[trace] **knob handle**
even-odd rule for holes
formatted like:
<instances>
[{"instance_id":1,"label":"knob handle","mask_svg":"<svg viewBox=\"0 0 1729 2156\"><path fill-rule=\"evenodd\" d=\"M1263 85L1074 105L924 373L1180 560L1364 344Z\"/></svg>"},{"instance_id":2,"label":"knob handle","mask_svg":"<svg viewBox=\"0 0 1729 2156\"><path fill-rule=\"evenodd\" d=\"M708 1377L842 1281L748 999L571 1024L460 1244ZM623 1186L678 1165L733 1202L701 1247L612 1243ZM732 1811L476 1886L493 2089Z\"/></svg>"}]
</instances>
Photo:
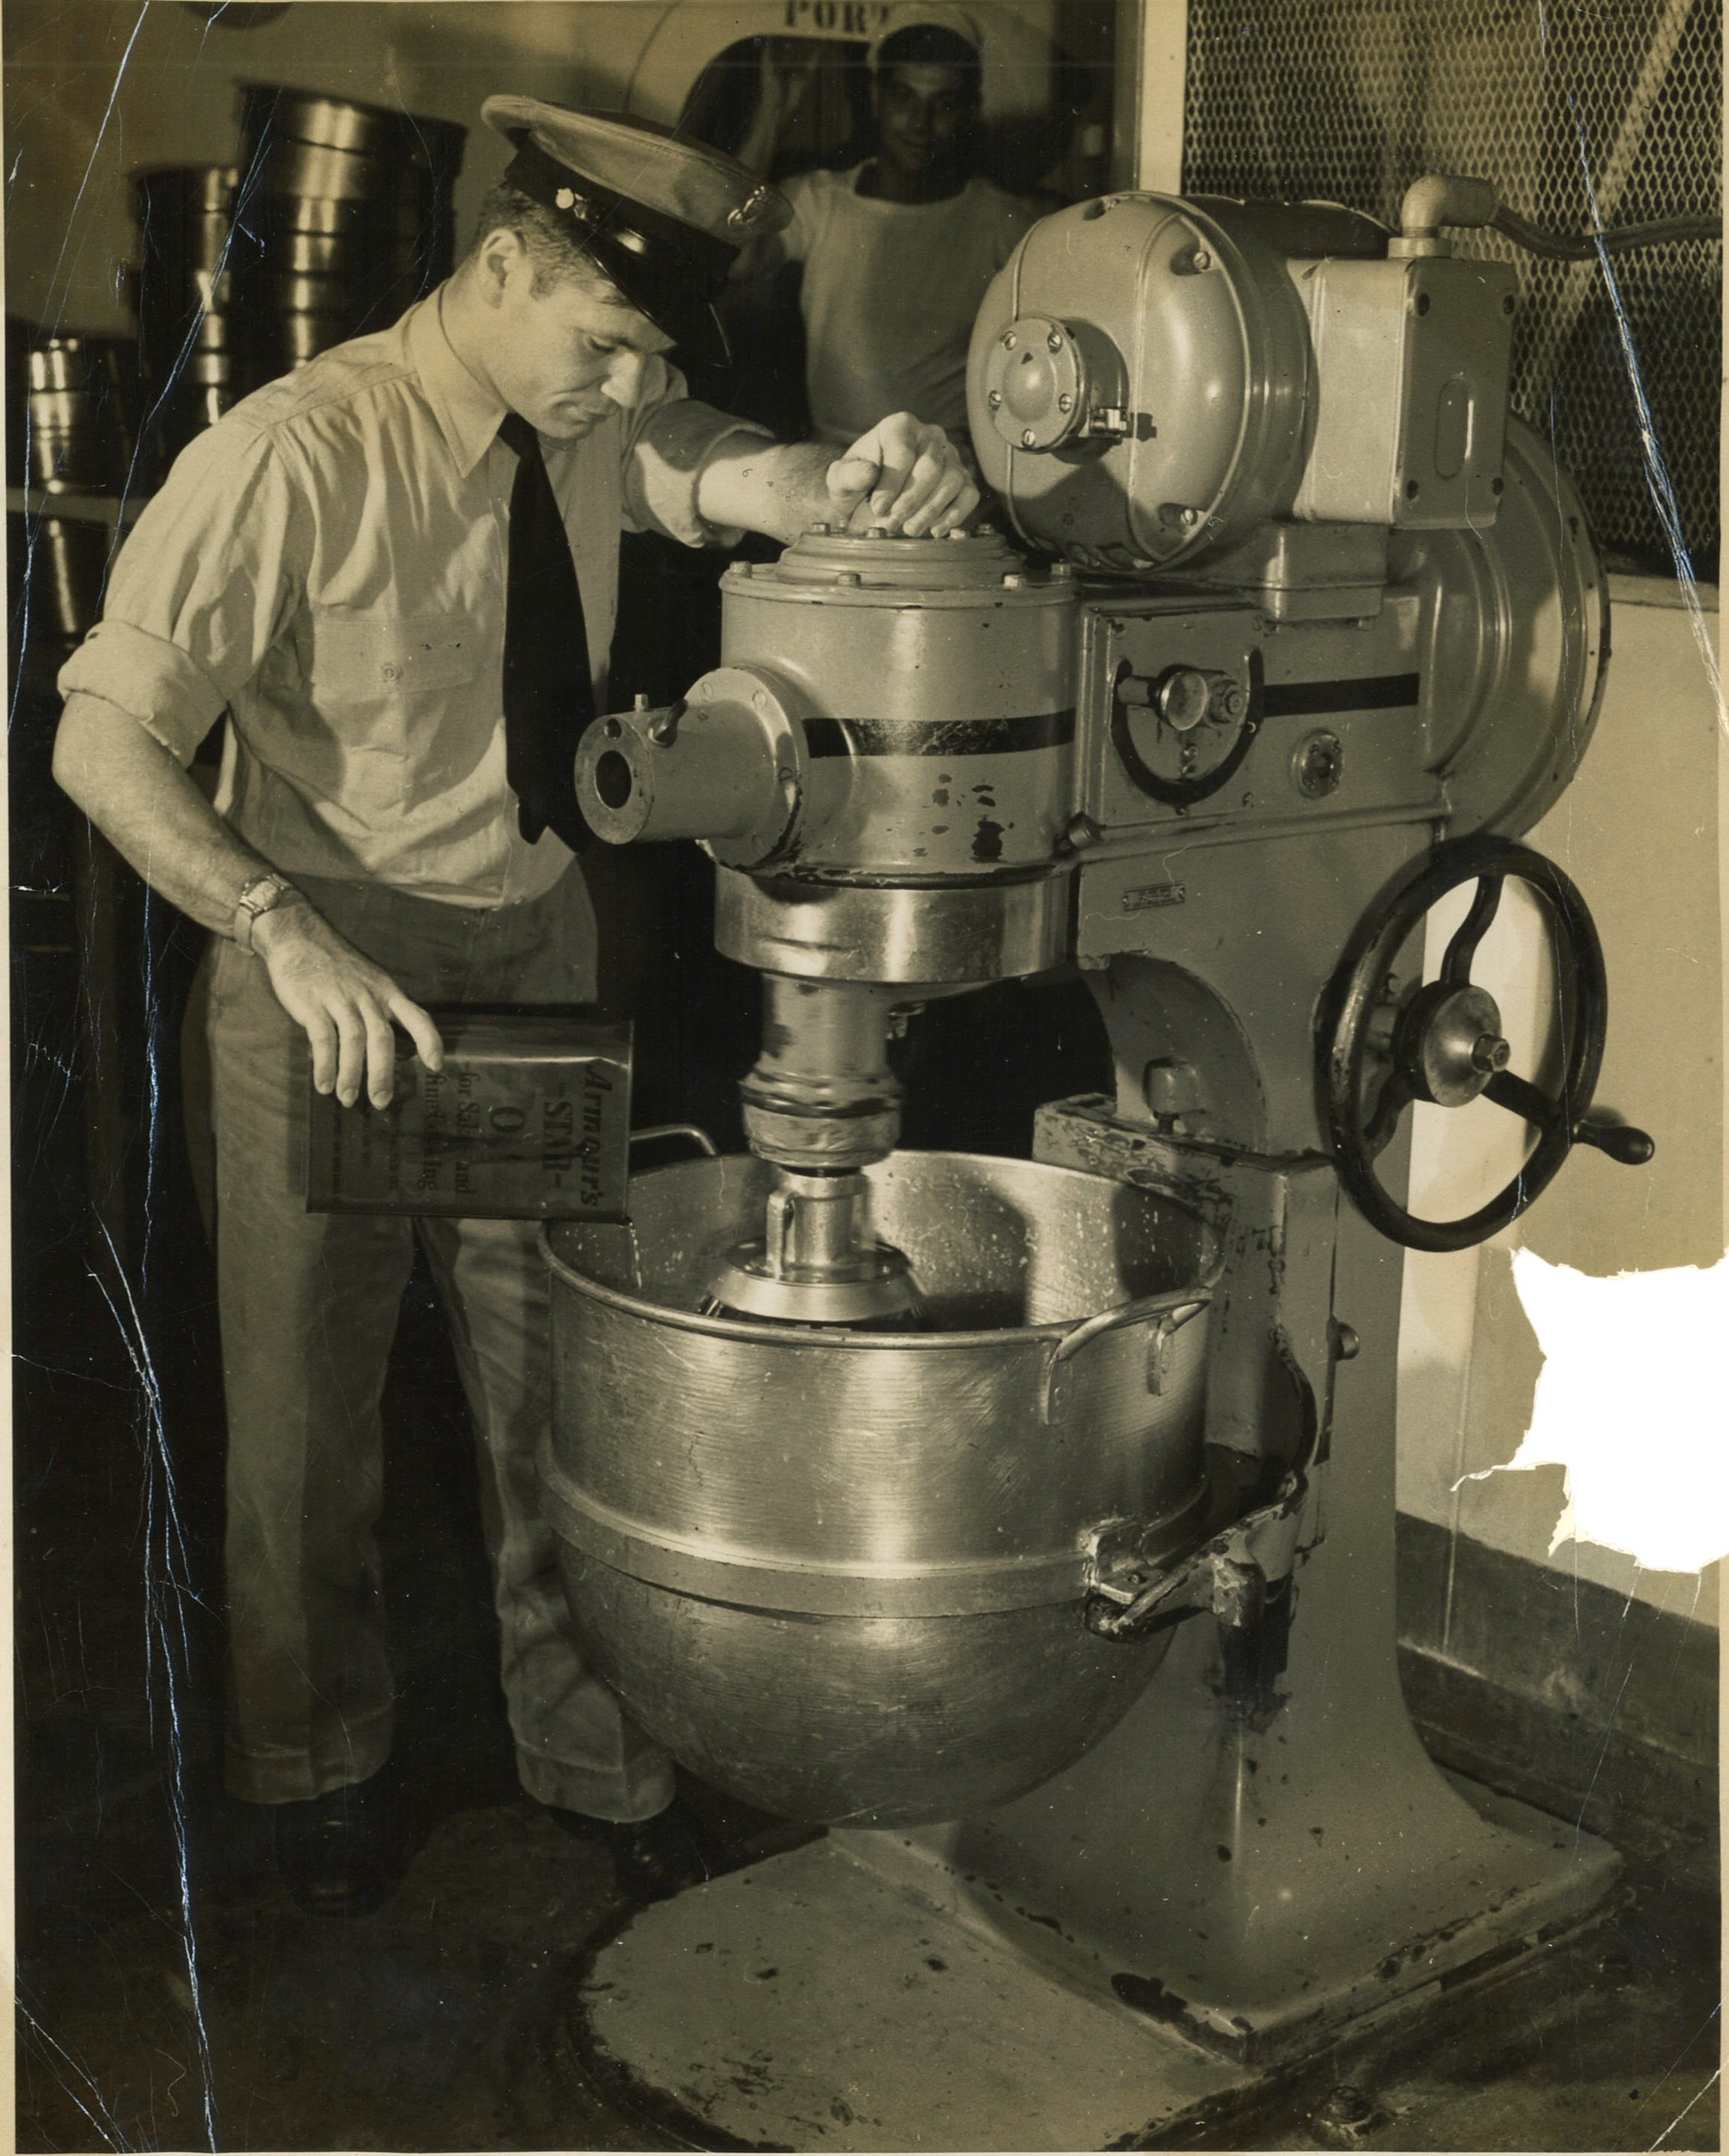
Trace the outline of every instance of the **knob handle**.
<instances>
[{"instance_id":1,"label":"knob handle","mask_svg":"<svg viewBox=\"0 0 1729 2156\"><path fill-rule=\"evenodd\" d=\"M1591 1145L1621 1165L1643 1166L1653 1158L1655 1149L1654 1141L1648 1132L1630 1125L1580 1122L1572 1131L1574 1142Z\"/></svg>"}]
</instances>

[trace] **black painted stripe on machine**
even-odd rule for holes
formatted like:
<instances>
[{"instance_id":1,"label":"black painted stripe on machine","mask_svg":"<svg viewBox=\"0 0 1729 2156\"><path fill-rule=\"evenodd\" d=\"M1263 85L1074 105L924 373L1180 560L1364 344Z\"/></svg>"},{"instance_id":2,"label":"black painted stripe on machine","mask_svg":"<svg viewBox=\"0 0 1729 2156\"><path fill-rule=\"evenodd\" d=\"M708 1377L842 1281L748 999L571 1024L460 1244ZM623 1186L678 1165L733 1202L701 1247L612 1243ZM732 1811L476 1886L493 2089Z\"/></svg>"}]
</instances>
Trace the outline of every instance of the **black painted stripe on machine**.
<instances>
[{"instance_id":1,"label":"black painted stripe on machine","mask_svg":"<svg viewBox=\"0 0 1729 2156\"><path fill-rule=\"evenodd\" d=\"M810 757L902 756L946 758L1021 752L1070 745L1075 737L1075 709L1070 708L1014 716L933 721L898 721L872 718L816 717L803 721Z\"/></svg>"},{"instance_id":2,"label":"black painted stripe on machine","mask_svg":"<svg viewBox=\"0 0 1729 2156\"><path fill-rule=\"evenodd\" d=\"M1321 716L1352 711L1417 707L1420 700L1421 675L1414 671L1404 674L1267 685L1263 690L1262 717Z\"/></svg>"}]
</instances>

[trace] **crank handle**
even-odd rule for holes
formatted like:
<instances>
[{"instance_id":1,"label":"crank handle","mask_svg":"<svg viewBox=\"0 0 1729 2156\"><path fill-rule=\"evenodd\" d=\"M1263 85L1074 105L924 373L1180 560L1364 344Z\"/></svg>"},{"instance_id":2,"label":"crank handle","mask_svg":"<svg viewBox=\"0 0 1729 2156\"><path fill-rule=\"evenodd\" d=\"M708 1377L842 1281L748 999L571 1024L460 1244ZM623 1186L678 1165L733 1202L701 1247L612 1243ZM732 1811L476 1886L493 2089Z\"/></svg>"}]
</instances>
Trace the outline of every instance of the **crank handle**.
<instances>
[{"instance_id":1,"label":"crank handle","mask_svg":"<svg viewBox=\"0 0 1729 2156\"><path fill-rule=\"evenodd\" d=\"M1572 1134L1573 1142L1594 1147L1620 1164L1637 1167L1648 1163L1654 1157L1655 1142L1649 1133L1634 1127L1619 1123L1593 1122L1582 1120L1574 1125Z\"/></svg>"}]
</instances>

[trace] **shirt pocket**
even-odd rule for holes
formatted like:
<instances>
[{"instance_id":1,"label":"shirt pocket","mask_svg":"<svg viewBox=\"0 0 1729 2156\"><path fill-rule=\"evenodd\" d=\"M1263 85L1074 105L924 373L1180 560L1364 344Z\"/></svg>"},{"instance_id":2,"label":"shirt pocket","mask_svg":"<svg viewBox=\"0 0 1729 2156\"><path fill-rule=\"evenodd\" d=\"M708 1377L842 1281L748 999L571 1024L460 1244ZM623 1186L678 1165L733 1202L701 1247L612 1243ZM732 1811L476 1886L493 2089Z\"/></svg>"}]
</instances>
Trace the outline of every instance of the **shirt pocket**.
<instances>
[{"instance_id":1,"label":"shirt pocket","mask_svg":"<svg viewBox=\"0 0 1729 2156\"><path fill-rule=\"evenodd\" d=\"M322 709L385 711L413 705L420 699L462 689L475 680L480 670L482 640L470 625L443 614L416 615L375 608L357 609L312 608L311 611L307 674L314 702Z\"/></svg>"},{"instance_id":2,"label":"shirt pocket","mask_svg":"<svg viewBox=\"0 0 1729 2156\"><path fill-rule=\"evenodd\" d=\"M483 754L497 723L497 652L492 652L493 694L482 693L487 641L471 624L449 613L404 613L375 607L362 609L311 608L306 624L309 644L304 661L310 701L336 767L327 790L359 808L405 809L462 780Z\"/></svg>"}]
</instances>

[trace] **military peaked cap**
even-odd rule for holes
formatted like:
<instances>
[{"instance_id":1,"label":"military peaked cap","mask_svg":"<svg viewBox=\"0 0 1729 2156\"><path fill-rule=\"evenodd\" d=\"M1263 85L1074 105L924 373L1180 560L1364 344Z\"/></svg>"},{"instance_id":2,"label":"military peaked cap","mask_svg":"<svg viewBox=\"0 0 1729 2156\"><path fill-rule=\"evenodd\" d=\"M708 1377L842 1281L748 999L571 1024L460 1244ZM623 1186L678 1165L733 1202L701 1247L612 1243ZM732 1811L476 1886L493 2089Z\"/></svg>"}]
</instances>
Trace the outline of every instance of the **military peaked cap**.
<instances>
[{"instance_id":1,"label":"military peaked cap","mask_svg":"<svg viewBox=\"0 0 1729 2156\"><path fill-rule=\"evenodd\" d=\"M724 359L727 344L713 307L743 244L784 228L792 213L785 198L736 160L647 121L619 113L578 112L527 96L499 95L485 100L481 116L517 150L503 180L553 213L627 299L692 358Z\"/></svg>"}]
</instances>

